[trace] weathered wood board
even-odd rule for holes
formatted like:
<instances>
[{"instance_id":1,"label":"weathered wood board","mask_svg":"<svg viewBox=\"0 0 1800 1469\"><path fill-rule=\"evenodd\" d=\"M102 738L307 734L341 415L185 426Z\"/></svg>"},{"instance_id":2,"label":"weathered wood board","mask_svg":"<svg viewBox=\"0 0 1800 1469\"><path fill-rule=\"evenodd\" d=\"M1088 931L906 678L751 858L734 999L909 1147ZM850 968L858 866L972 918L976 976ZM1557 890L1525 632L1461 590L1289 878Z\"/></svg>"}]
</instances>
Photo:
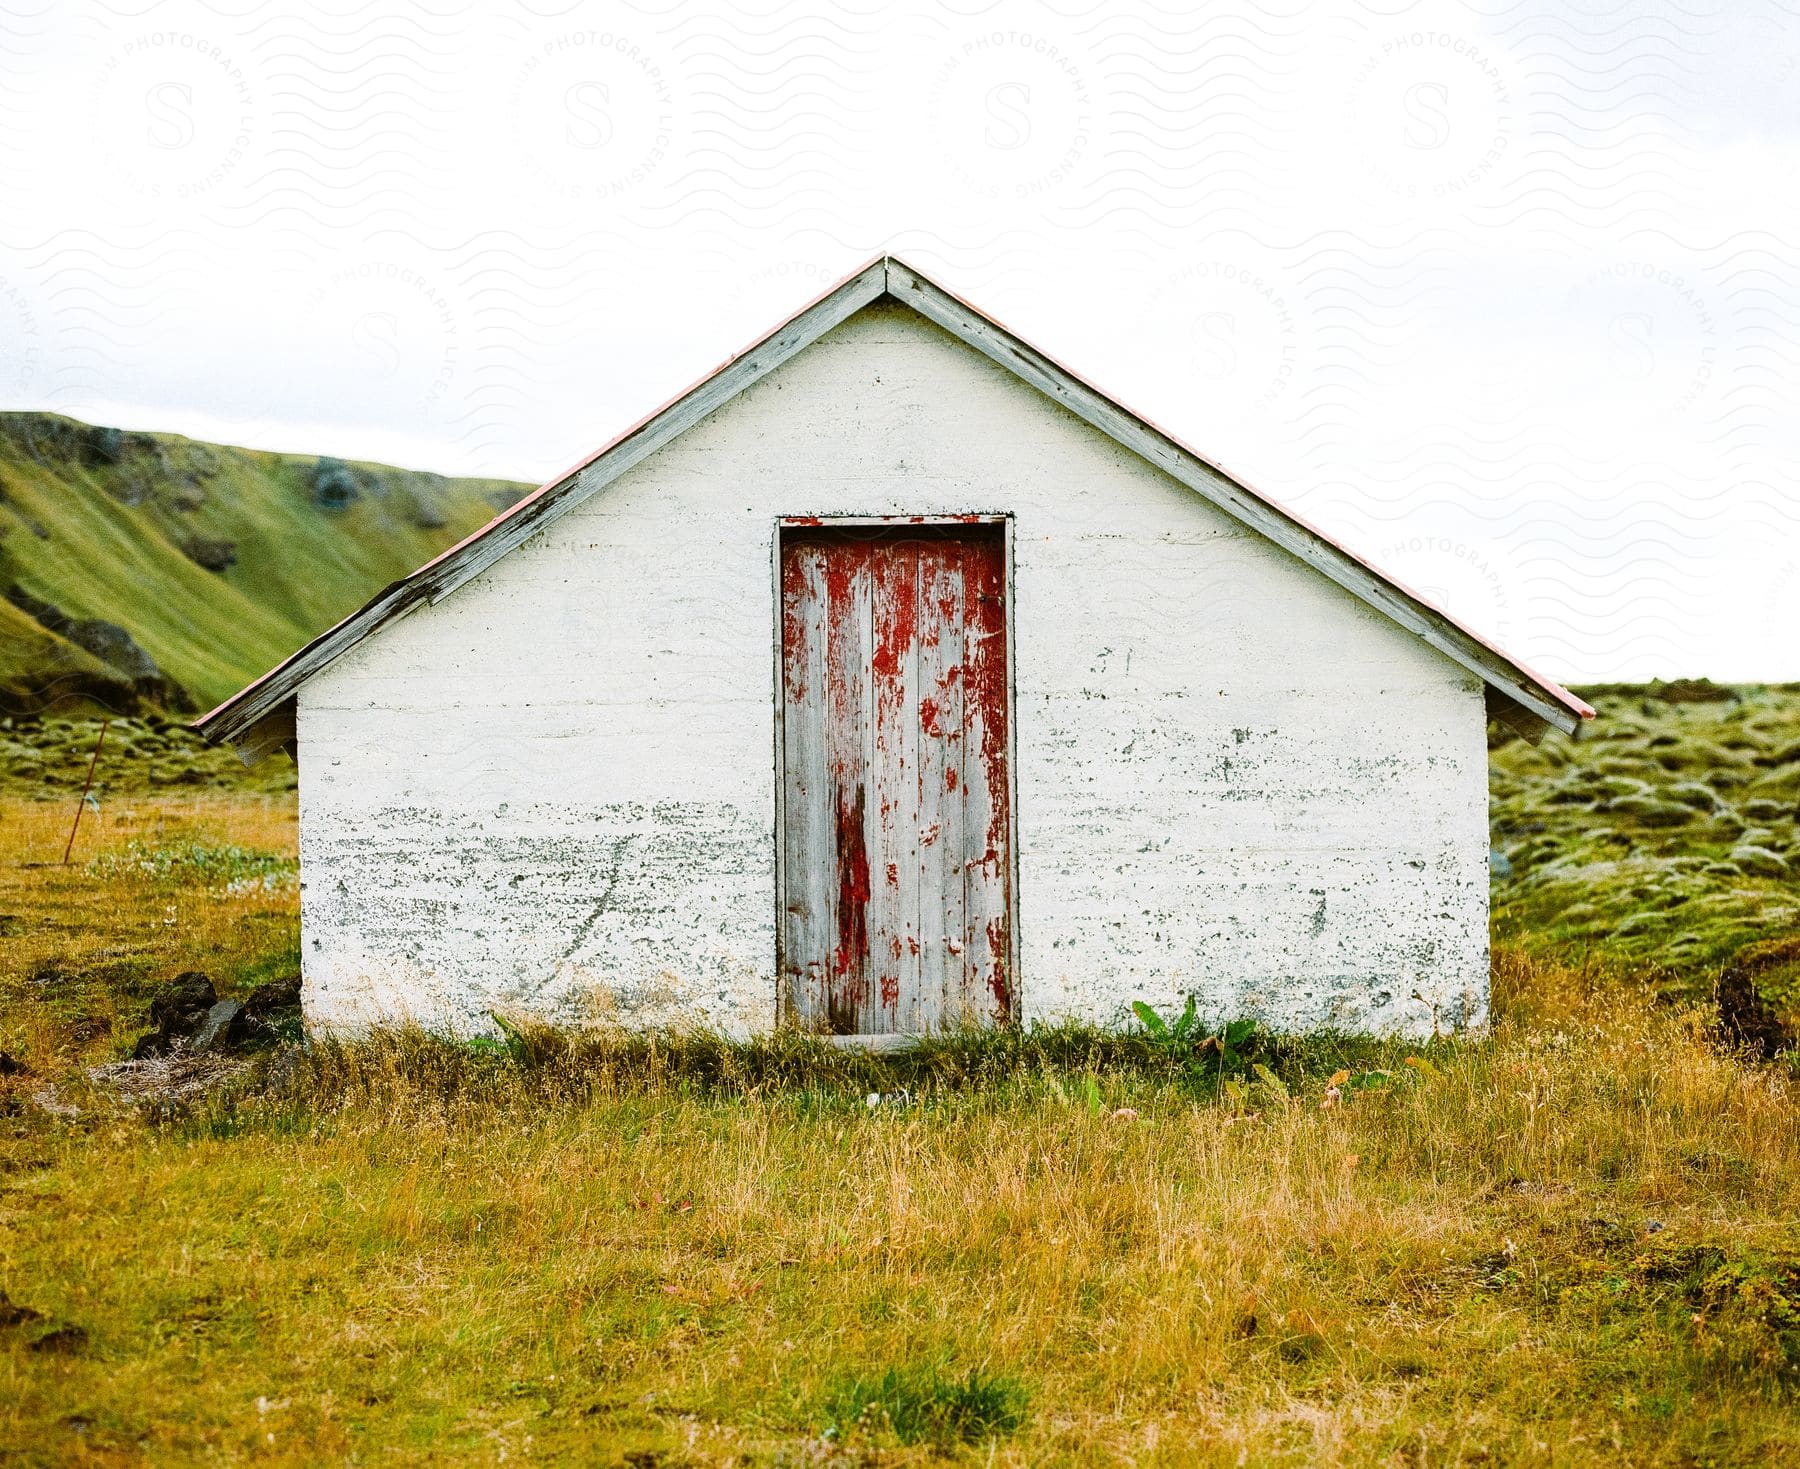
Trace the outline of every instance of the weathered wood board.
<instances>
[{"instance_id":1,"label":"weathered wood board","mask_svg":"<svg viewBox=\"0 0 1800 1469\"><path fill-rule=\"evenodd\" d=\"M796 1024L833 1034L920 1034L951 1026L1004 1022L1012 1010L1012 871L1004 534L994 525L921 525L902 528L809 528L784 531L781 552L783 858L778 947L784 1010Z\"/></svg>"}]
</instances>

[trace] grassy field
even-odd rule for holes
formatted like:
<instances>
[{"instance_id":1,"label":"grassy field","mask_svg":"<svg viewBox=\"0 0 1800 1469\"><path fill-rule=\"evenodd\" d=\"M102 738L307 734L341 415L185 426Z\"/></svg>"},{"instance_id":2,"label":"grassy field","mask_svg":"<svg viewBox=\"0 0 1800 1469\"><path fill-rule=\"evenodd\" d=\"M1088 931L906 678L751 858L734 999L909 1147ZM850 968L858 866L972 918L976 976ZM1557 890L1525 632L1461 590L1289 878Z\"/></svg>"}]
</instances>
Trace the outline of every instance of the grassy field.
<instances>
[{"instance_id":1,"label":"grassy field","mask_svg":"<svg viewBox=\"0 0 1800 1469\"><path fill-rule=\"evenodd\" d=\"M951 1042L888 1061L824 1051L793 1039L734 1049L707 1040L529 1033L470 1047L408 1034L357 1047L256 1052L207 1099L135 1105L88 1071L129 1053L154 985L194 968L237 995L297 962L292 768L274 761L243 779L164 728L126 723L67 868L60 863L94 728L0 730L0 1040L22 1067L0 1086L0 1460L41 1463L568 1461L625 1464L1785 1465L1800 1456L1800 1092L1794 1069L1721 1048L1709 988L1744 948L1791 935L1793 802L1768 816L1788 769L1790 690L1689 704L1631 691L1633 736L1495 751L1497 962L1492 1036L1429 1046L1238 1036L1232 1055L1130 1035L1051 1031ZM1626 796L1675 801L1691 779L1717 798L1679 823Z\"/></svg>"}]
</instances>

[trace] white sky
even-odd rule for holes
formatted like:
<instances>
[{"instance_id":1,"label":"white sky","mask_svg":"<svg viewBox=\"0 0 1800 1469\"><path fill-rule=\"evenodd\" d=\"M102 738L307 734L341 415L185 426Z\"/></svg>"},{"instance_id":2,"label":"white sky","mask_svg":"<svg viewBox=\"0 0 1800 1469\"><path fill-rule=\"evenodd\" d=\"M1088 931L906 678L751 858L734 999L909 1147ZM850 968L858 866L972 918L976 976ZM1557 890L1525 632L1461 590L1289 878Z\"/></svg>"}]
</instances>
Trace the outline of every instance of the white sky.
<instances>
[{"instance_id":1,"label":"white sky","mask_svg":"<svg viewBox=\"0 0 1800 1469\"><path fill-rule=\"evenodd\" d=\"M1800 16L1776 4L1469 5L915 4L455 4L93 4L16 0L0 17L0 403L238 443L533 480L560 470L877 250L894 248L1191 443L1557 677L1800 678L1800 503L1794 496L1800 375Z\"/></svg>"}]
</instances>

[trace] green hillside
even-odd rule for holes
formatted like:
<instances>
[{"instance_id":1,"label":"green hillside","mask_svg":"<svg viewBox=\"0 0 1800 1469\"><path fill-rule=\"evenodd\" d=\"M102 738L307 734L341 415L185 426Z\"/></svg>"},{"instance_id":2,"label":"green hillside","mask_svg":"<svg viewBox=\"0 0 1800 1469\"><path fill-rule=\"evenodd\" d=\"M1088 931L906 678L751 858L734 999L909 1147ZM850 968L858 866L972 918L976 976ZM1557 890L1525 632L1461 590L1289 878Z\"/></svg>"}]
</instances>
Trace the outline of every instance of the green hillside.
<instances>
[{"instance_id":1,"label":"green hillside","mask_svg":"<svg viewBox=\"0 0 1800 1469\"><path fill-rule=\"evenodd\" d=\"M217 446L173 435L127 432L45 414L3 412L0 416L0 713L71 712L96 705L117 710L152 705L183 713L208 709L365 601L367 597L483 524L530 487L509 481L450 477L365 463Z\"/></svg>"}]
</instances>

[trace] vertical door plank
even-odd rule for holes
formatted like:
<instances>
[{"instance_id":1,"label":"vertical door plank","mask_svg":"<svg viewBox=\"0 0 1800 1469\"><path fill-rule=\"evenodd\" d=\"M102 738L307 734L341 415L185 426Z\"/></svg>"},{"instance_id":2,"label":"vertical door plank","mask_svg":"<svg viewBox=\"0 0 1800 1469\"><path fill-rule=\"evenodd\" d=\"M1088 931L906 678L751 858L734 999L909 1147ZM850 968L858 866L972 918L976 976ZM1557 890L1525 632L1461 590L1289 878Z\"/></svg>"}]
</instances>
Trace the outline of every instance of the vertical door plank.
<instances>
[{"instance_id":1,"label":"vertical door plank","mask_svg":"<svg viewBox=\"0 0 1800 1469\"><path fill-rule=\"evenodd\" d=\"M873 753L868 670L872 650L868 543L847 540L830 546L824 566L827 636L823 715L829 788L831 925L825 1028L840 1035L865 1033L871 1010L869 907L870 888L868 783Z\"/></svg>"},{"instance_id":2,"label":"vertical door plank","mask_svg":"<svg viewBox=\"0 0 1800 1469\"><path fill-rule=\"evenodd\" d=\"M826 1013L833 911L829 878L834 869L829 806L832 790L827 766L823 710L826 655L825 547L800 541L782 547L782 601L783 909L778 916L778 956L782 986L780 1004L785 1019L811 1030Z\"/></svg>"},{"instance_id":3,"label":"vertical door plank","mask_svg":"<svg viewBox=\"0 0 1800 1469\"><path fill-rule=\"evenodd\" d=\"M921 961L919 974L921 1027L936 1030L957 1023L963 986L965 936L963 852L962 725L963 599L960 545L954 539L940 538L921 543L918 689L920 822L918 838L918 927Z\"/></svg>"},{"instance_id":4,"label":"vertical door plank","mask_svg":"<svg viewBox=\"0 0 1800 1469\"><path fill-rule=\"evenodd\" d=\"M965 1001L972 1019L985 1024L1002 1023L1012 1011L1009 737L1009 683L1007 671L1003 544L998 537L965 541L964 750L966 899L965 930L969 963Z\"/></svg>"},{"instance_id":5,"label":"vertical door plank","mask_svg":"<svg viewBox=\"0 0 1800 1469\"><path fill-rule=\"evenodd\" d=\"M873 838L869 927L879 1020L875 1030L916 1032L917 962L918 705L917 670L918 647L917 540L885 537L876 543L871 558L872 621L871 700L875 735L872 771Z\"/></svg>"}]
</instances>

